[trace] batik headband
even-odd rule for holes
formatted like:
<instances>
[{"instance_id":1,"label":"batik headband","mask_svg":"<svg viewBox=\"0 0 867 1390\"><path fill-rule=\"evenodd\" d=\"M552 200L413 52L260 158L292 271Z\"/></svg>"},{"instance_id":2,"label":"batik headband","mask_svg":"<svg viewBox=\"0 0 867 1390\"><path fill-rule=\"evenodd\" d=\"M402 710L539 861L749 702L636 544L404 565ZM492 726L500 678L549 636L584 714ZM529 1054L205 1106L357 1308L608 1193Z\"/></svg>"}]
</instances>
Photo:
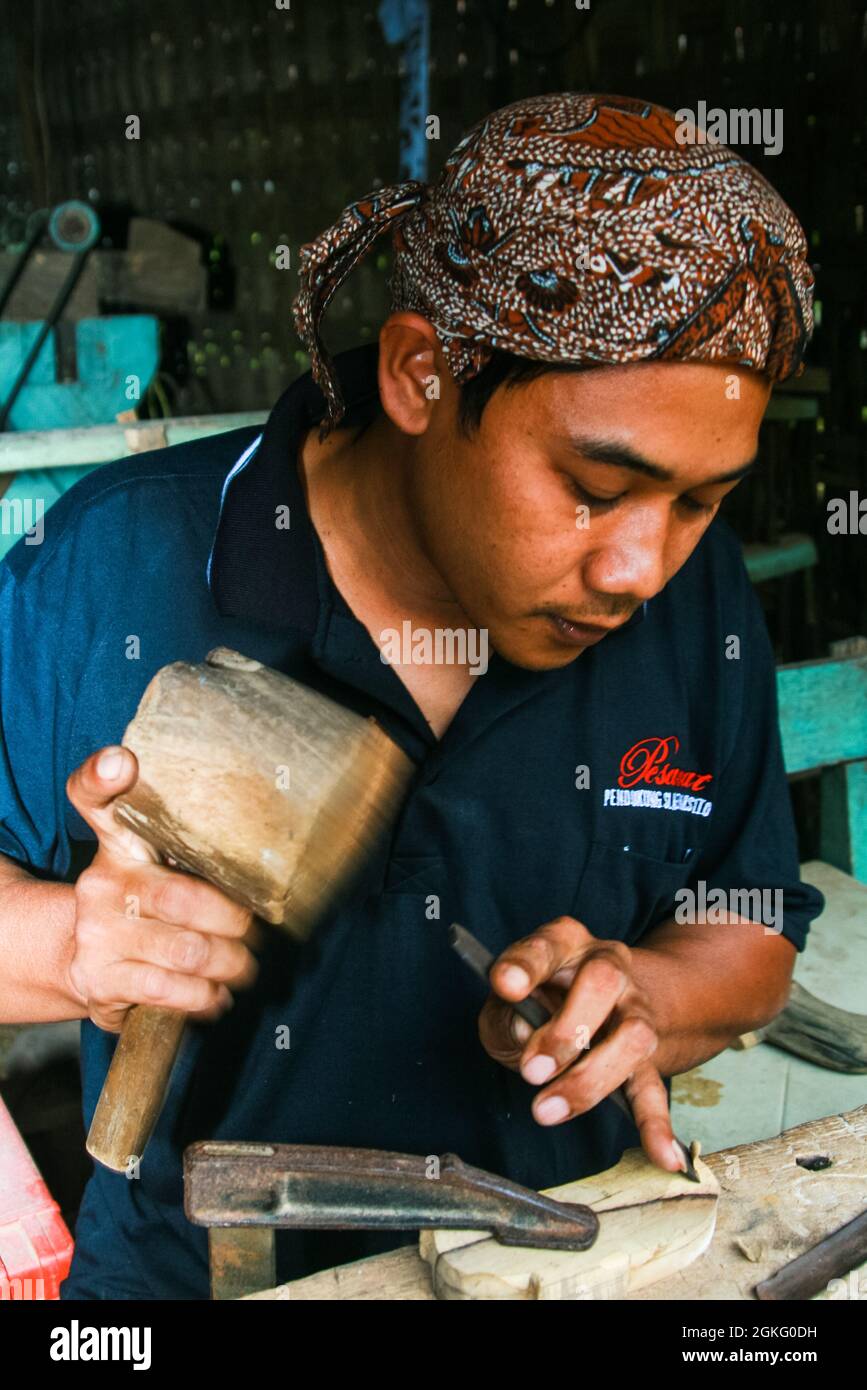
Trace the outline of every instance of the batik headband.
<instances>
[{"instance_id":1,"label":"batik headband","mask_svg":"<svg viewBox=\"0 0 867 1390\"><path fill-rule=\"evenodd\" d=\"M738 154L720 143L678 143L679 122L663 107L628 98L564 93L515 102L481 121L460 141L433 185L410 181L377 190L346 208L335 224L301 249L300 288L293 305L296 326L327 404L323 435L338 423L344 410L339 385L320 333L321 317L339 285L382 233L393 231L392 310L415 310L432 322L454 380L464 382L480 371L495 348L533 359L590 365L659 361L728 362L761 371L775 382L797 374L812 327L812 277L803 230L792 212L766 180Z\"/></svg>"}]
</instances>

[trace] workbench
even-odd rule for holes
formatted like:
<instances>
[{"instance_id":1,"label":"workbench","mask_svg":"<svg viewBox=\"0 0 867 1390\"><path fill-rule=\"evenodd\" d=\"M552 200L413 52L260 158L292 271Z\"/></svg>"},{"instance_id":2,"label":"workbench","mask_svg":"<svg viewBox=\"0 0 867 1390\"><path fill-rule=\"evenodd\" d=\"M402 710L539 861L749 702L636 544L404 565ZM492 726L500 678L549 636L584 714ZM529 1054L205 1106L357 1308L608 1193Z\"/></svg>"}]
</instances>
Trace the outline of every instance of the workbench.
<instances>
[{"instance_id":1,"label":"workbench","mask_svg":"<svg viewBox=\"0 0 867 1390\"><path fill-rule=\"evenodd\" d=\"M778 1136L701 1156L719 1180L721 1190L715 1232L708 1250L684 1270L626 1298L646 1300L754 1300L753 1286L867 1208L867 1104L846 1113L800 1124ZM249 1296L247 1300L432 1300L430 1272L414 1245L325 1271ZM867 1264L857 1274L848 1276L845 1289L838 1287L817 1297L858 1298L867 1301ZM830 1165L816 1169L802 1166L804 1160L831 1159Z\"/></svg>"}]
</instances>

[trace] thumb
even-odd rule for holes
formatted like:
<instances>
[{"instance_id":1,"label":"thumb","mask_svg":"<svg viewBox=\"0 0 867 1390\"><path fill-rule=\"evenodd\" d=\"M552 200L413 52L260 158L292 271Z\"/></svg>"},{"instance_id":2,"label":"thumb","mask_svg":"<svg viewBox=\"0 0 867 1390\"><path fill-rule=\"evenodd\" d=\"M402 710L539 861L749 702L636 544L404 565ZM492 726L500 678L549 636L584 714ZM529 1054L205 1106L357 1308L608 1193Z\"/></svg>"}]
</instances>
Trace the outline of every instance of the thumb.
<instances>
[{"instance_id":1,"label":"thumb","mask_svg":"<svg viewBox=\"0 0 867 1390\"><path fill-rule=\"evenodd\" d=\"M141 838L114 818L113 799L134 787L138 774L138 762L130 749L115 745L98 750L69 775L66 785L67 796L72 805L97 836L101 848L116 858L141 862L160 862L157 853Z\"/></svg>"}]
</instances>

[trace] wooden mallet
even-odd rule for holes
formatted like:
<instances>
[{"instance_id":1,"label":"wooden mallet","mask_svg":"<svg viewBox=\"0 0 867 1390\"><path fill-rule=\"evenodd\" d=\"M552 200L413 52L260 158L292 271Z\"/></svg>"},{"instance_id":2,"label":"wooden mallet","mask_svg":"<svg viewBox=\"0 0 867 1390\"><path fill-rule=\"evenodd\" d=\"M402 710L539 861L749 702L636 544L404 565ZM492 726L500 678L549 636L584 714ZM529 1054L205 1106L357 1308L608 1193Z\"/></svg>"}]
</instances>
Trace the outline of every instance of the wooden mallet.
<instances>
[{"instance_id":1,"label":"wooden mallet","mask_svg":"<svg viewBox=\"0 0 867 1390\"><path fill-rule=\"evenodd\" d=\"M174 663L161 669L152 679L122 740L138 759L139 775L133 788L113 802L116 817L181 869L208 880L259 917L303 940L337 894L351 879L396 814L415 766L372 718L364 718L305 685L226 648L216 648L202 664ZM128 1012L90 1128L86 1149L97 1161L116 1171L126 1171L141 1158L162 1106L183 1033L186 1015L174 1010L136 1004Z\"/></svg>"}]
</instances>

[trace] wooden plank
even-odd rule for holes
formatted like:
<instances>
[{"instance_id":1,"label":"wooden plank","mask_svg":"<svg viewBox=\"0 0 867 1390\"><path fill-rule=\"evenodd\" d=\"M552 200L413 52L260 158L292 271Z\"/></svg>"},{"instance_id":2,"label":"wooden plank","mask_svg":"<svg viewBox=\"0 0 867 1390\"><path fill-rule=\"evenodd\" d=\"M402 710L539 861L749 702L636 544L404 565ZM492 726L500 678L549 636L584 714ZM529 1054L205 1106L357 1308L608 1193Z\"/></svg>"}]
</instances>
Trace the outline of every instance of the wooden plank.
<instances>
[{"instance_id":1,"label":"wooden plank","mask_svg":"<svg viewBox=\"0 0 867 1390\"><path fill-rule=\"evenodd\" d=\"M134 218L130 220L127 249L94 248L61 318L67 321L97 317L103 308L120 304L128 311L137 310L168 314L202 314L207 306L207 268L202 262L201 247L196 240L154 219ZM4 316L7 321L29 322L46 318L71 267L71 257L46 243L44 249L34 251L10 297ZM0 251L0 284L4 284L20 258L20 252Z\"/></svg>"},{"instance_id":2,"label":"wooden plank","mask_svg":"<svg viewBox=\"0 0 867 1390\"><path fill-rule=\"evenodd\" d=\"M816 996L793 980L789 1000L781 1013L767 1025L739 1038L732 1046L746 1049L764 1040L826 1069L852 1074L867 1073L867 1016L839 1008Z\"/></svg>"},{"instance_id":3,"label":"wooden plank","mask_svg":"<svg viewBox=\"0 0 867 1390\"><path fill-rule=\"evenodd\" d=\"M617 1299L668 1276L690 1264L708 1247L713 1235L719 1191L718 1179L700 1159L695 1164L702 1182L695 1184L655 1167L640 1148L625 1152L619 1163L605 1173L547 1190L547 1194L560 1200L587 1204L600 1214L600 1231L591 1249L579 1253L505 1246L482 1231L421 1231L419 1253L430 1266L433 1287L437 1297L446 1300L491 1299L524 1300Z\"/></svg>"},{"instance_id":4,"label":"wooden plank","mask_svg":"<svg viewBox=\"0 0 867 1390\"><path fill-rule=\"evenodd\" d=\"M773 1139L741 1145L706 1159L720 1180L721 1192L715 1237L704 1257L689 1269L636 1295L640 1300L754 1299L755 1285L861 1212L867 1180L867 1108L866 1104L853 1111L800 1125ZM819 1157L831 1159L830 1167L812 1171L796 1162Z\"/></svg>"},{"instance_id":5,"label":"wooden plank","mask_svg":"<svg viewBox=\"0 0 867 1390\"><path fill-rule=\"evenodd\" d=\"M69 254L54 249L33 251L4 311L4 321L28 322L45 320L68 276L72 262ZM95 251L90 255L60 318L61 323L96 317L99 313L99 289L95 258L99 253ZM4 285L20 260L20 251L0 251L0 285Z\"/></svg>"},{"instance_id":6,"label":"wooden plank","mask_svg":"<svg viewBox=\"0 0 867 1390\"><path fill-rule=\"evenodd\" d=\"M860 635L856 635L834 641L829 644L829 655L838 658L867 655L867 637Z\"/></svg>"},{"instance_id":7,"label":"wooden plank","mask_svg":"<svg viewBox=\"0 0 867 1390\"><path fill-rule=\"evenodd\" d=\"M169 446L242 428L263 426L269 412L254 411L141 421L137 424L121 423L76 428L13 432L0 435L0 475L31 469L95 464L112 461L142 451L139 439L156 438L155 427L162 431L161 439Z\"/></svg>"}]
</instances>

